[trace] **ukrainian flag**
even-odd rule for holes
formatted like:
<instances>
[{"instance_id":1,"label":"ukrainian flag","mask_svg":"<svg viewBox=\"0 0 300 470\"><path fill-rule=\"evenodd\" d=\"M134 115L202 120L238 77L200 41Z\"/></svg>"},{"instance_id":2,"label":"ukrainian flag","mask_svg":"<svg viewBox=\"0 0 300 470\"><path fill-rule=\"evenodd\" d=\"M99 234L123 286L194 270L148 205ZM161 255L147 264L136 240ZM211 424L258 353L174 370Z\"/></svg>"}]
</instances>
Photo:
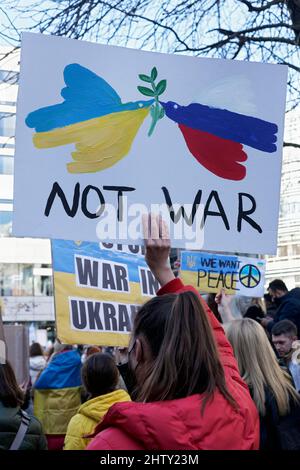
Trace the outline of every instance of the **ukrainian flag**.
<instances>
[{"instance_id":1,"label":"ukrainian flag","mask_svg":"<svg viewBox=\"0 0 300 470\"><path fill-rule=\"evenodd\" d=\"M70 64L64 68L64 78L66 86L61 92L64 102L35 110L28 115L25 122L28 127L35 128L36 133L33 137L33 142L36 148L44 149L71 144L75 144L75 149L72 153L73 161L67 164L67 168L70 173L85 173L101 171L111 167L128 154L139 129L147 115L154 100L130 102L122 103L120 96L105 80L79 64Z\"/></svg>"},{"instance_id":2,"label":"ukrainian flag","mask_svg":"<svg viewBox=\"0 0 300 470\"><path fill-rule=\"evenodd\" d=\"M67 351L56 354L37 380L34 387L34 415L41 421L43 428L45 434L53 434L57 435L66 434L68 424L70 420L76 413L81 404L81 379L80 375L81 363L80 356L77 351Z\"/></svg>"}]
</instances>

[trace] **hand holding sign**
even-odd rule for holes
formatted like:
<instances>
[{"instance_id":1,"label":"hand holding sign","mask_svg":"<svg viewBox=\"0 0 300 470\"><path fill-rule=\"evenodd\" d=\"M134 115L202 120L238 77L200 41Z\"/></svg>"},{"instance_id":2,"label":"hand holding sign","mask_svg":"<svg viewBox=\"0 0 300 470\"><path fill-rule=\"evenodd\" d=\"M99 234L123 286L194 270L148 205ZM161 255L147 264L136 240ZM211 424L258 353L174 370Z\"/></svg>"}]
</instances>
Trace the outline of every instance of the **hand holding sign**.
<instances>
[{"instance_id":1,"label":"hand holding sign","mask_svg":"<svg viewBox=\"0 0 300 470\"><path fill-rule=\"evenodd\" d=\"M218 310L224 324L231 321L235 319L232 314L230 307L230 302L231 304L232 297L226 294L224 289L222 289L219 294L216 295L215 300L218 306Z\"/></svg>"},{"instance_id":2,"label":"hand holding sign","mask_svg":"<svg viewBox=\"0 0 300 470\"><path fill-rule=\"evenodd\" d=\"M145 257L147 263L153 274L161 286L163 286L169 282L175 277L171 268L169 259L170 247L170 242L168 230L166 223L162 219L161 217L153 214L143 215L143 231L146 250Z\"/></svg>"}]
</instances>

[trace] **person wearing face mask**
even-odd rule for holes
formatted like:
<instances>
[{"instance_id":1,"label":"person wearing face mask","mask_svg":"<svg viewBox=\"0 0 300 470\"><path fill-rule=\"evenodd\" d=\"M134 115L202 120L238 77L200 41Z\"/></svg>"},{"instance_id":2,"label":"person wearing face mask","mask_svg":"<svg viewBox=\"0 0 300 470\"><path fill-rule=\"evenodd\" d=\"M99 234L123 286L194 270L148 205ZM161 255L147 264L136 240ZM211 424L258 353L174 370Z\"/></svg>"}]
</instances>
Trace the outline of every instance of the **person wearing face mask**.
<instances>
[{"instance_id":1,"label":"person wearing face mask","mask_svg":"<svg viewBox=\"0 0 300 470\"><path fill-rule=\"evenodd\" d=\"M298 333L298 339L300 339L300 288L295 288L290 291L289 292L284 282L280 279L276 279L269 284L268 291L271 296L272 300L278 307L278 309L274 318L267 317L261 320L261 325L265 327L270 334L272 329L277 322L284 320L290 320L296 325Z\"/></svg>"},{"instance_id":2,"label":"person wearing face mask","mask_svg":"<svg viewBox=\"0 0 300 470\"><path fill-rule=\"evenodd\" d=\"M169 262L170 243L165 224L153 215L144 222L146 253L145 257L149 267L161 286L156 296L141 307L135 318L128 352L130 368L135 378L134 402L120 403L113 405L95 431L95 436L86 450L202 450L233 449L246 450L259 449L259 419L257 410L250 396L248 388L241 378L231 347L220 324L195 289L189 286L184 286L181 280L175 277Z\"/></svg>"}]
</instances>

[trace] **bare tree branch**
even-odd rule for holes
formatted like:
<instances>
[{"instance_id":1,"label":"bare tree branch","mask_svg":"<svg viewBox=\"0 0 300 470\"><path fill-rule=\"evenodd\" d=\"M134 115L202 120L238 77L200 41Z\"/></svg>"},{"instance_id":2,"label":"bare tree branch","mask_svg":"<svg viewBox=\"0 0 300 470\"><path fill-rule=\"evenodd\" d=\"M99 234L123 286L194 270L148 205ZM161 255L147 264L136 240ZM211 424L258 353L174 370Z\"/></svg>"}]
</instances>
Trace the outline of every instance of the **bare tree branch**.
<instances>
[{"instance_id":1,"label":"bare tree branch","mask_svg":"<svg viewBox=\"0 0 300 470\"><path fill-rule=\"evenodd\" d=\"M278 4L285 3L281 0L275 0L268 2L256 2L256 3L261 3L261 5L260 6L256 6L252 4L255 2L251 2L246 0L239 0L239 1L247 6L249 12L262 12L267 10L271 7Z\"/></svg>"},{"instance_id":2,"label":"bare tree branch","mask_svg":"<svg viewBox=\"0 0 300 470\"><path fill-rule=\"evenodd\" d=\"M84 39L157 51L231 59L250 60L283 64L289 66L287 110L295 108L300 100L300 51L299 44L300 36L297 32L300 27L300 0L210 0L69 0L48 2L35 0L1 0L0 17L4 26L0 28L0 37L15 44L19 44L19 33L20 29L64 36L79 39Z\"/></svg>"}]
</instances>

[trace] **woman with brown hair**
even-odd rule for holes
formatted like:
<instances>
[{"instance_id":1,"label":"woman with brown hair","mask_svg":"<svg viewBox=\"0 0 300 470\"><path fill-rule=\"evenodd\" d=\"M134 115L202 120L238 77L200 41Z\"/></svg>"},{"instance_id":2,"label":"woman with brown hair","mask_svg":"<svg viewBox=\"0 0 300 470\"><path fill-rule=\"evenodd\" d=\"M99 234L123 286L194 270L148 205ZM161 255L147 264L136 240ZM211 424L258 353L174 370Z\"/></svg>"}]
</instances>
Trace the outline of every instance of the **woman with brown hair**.
<instances>
[{"instance_id":1,"label":"woman with brown hair","mask_svg":"<svg viewBox=\"0 0 300 470\"><path fill-rule=\"evenodd\" d=\"M76 414L69 423L64 443L64 450L84 450L90 441L90 436L110 407L115 403L130 401L128 393L121 389L118 389L119 376L119 372L114 360L110 355L101 353L95 353L89 355L82 368L81 373L82 382L86 391L89 395L89 399L81 405Z\"/></svg>"},{"instance_id":2,"label":"woman with brown hair","mask_svg":"<svg viewBox=\"0 0 300 470\"><path fill-rule=\"evenodd\" d=\"M91 450L103 449L135 450L142 449L162 450L231 449L258 449L259 433L258 414L252 401L247 387L241 378L230 346L219 323L192 287L184 287L180 279L174 277L169 261L170 242L167 237L166 226L158 219L151 215L151 234L146 233L146 261L161 286L157 296L141 307L135 318L129 350L129 362L136 379L135 402L114 404L96 430L97 435L87 448Z\"/></svg>"},{"instance_id":3,"label":"woman with brown hair","mask_svg":"<svg viewBox=\"0 0 300 470\"><path fill-rule=\"evenodd\" d=\"M14 372L9 362L0 365L0 449L5 450L46 450L47 446L46 439L43 433L40 422L35 418L26 414L21 408L24 401L24 395L17 383Z\"/></svg>"}]
</instances>

